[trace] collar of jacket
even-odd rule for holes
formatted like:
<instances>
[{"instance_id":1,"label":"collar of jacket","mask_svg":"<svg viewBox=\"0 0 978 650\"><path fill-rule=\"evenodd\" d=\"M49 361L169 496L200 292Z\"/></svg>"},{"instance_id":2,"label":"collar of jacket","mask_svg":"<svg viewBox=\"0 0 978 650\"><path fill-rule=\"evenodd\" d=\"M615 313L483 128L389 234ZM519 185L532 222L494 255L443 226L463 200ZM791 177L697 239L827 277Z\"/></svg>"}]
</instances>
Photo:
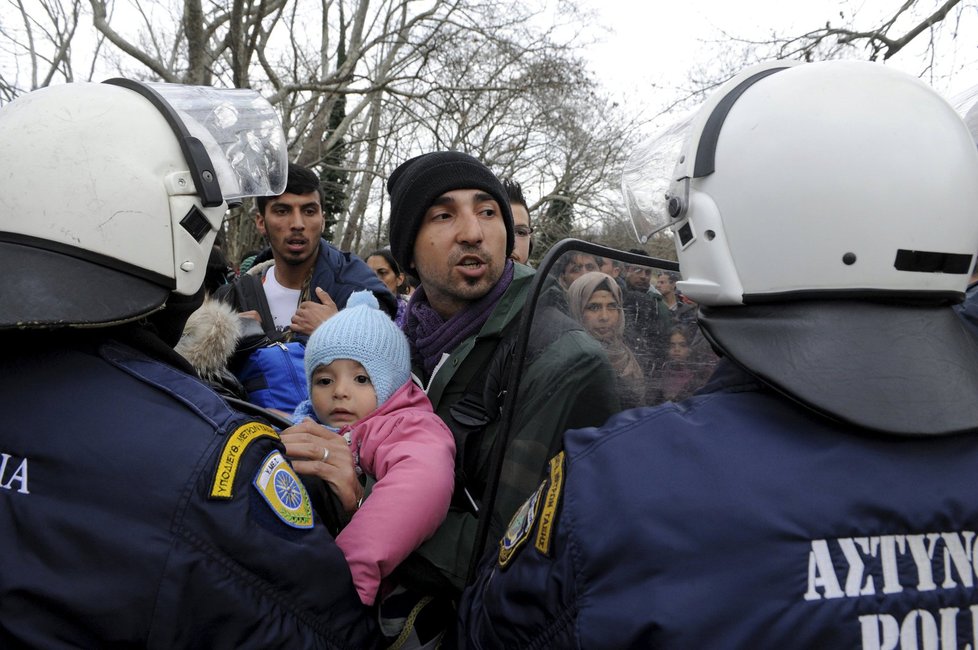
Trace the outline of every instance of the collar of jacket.
<instances>
[{"instance_id":1,"label":"collar of jacket","mask_svg":"<svg viewBox=\"0 0 978 650\"><path fill-rule=\"evenodd\" d=\"M430 400L436 409L445 390L451 383L457 372L464 364L466 359L478 343L499 339L506 325L520 316L535 274L535 270L525 265L515 264L513 281L504 293L478 334L465 340L438 366L429 380L426 391ZM423 373L420 368L414 368L415 375L422 377Z\"/></svg>"}]
</instances>

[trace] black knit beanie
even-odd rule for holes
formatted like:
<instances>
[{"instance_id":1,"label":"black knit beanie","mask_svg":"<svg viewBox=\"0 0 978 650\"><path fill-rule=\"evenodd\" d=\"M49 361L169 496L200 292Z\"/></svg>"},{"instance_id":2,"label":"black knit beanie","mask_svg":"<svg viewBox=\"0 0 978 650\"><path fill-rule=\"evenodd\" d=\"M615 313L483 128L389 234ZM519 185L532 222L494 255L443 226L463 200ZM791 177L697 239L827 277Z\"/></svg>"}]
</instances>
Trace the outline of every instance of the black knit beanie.
<instances>
[{"instance_id":1,"label":"black knit beanie","mask_svg":"<svg viewBox=\"0 0 978 650\"><path fill-rule=\"evenodd\" d=\"M485 191L497 201L501 209L507 236L505 254L508 259L514 245L514 230L512 214L508 196L498 178L476 158L460 152L445 151L425 154L408 160L395 169L386 183L391 202L391 212L388 235L392 254L403 270L417 277L412 265L414 243L421 226L422 219L425 213L438 197L453 190L473 189Z\"/></svg>"}]
</instances>

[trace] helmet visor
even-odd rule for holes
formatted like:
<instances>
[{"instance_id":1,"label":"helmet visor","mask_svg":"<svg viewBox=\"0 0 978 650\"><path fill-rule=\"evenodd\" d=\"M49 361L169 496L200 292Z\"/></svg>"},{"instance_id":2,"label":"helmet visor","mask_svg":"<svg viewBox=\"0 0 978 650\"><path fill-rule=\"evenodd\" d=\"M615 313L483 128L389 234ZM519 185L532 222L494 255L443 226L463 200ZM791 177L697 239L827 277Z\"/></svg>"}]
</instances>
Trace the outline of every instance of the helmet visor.
<instances>
[{"instance_id":1,"label":"helmet visor","mask_svg":"<svg viewBox=\"0 0 978 650\"><path fill-rule=\"evenodd\" d=\"M956 96L951 100L951 104L964 121L970 131L974 141L978 146L978 84L961 93Z\"/></svg>"},{"instance_id":2,"label":"helmet visor","mask_svg":"<svg viewBox=\"0 0 978 650\"><path fill-rule=\"evenodd\" d=\"M676 166L684 143L690 131L693 119L692 115L672 125L654 137L639 145L625 163L622 174L622 196L637 238L643 244L653 235L671 224L673 220L669 211L669 192L674 180Z\"/></svg>"},{"instance_id":3,"label":"helmet visor","mask_svg":"<svg viewBox=\"0 0 978 650\"><path fill-rule=\"evenodd\" d=\"M287 180L288 160L285 139L278 116L267 100L252 89L220 89L209 87L159 83L145 83L162 96L177 113L190 133L202 142L214 166L224 200L230 202L244 197L259 196L275 196L284 192Z\"/></svg>"}]
</instances>

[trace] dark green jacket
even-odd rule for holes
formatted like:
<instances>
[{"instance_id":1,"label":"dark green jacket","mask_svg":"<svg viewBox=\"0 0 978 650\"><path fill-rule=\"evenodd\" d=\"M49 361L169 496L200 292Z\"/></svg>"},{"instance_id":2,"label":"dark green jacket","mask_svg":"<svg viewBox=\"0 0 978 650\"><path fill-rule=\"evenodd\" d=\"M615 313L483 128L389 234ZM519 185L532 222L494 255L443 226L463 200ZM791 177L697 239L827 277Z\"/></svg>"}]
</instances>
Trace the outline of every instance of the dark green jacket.
<instances>
[{"instance_id":1,"label":"dark green jacket","mask_svg":"<svg viewBox=\"0 0 978 650\"><path fill-rule=\"evenodd\" d=\"M613 372L600 345L565 315L552 307L547 307L535 314L527 357L522 366L510 363L510 372L522 372L514 419L490 529L490 547L500 537L512 515L544 478L548 460L560 449L563 432L569 428L599 425L619 408ZM429 378L416 367L414 372L425 381L428 396L437 414L452 427L451 407L463 397L474 375L488 377L494 374L485 372L486 359L491 357L504 337L504 330L511 322L517 327L535 272L529 267L516 264L513 281L478 334L463 341ZM471 510L463 507L462 495L458 495L441 528L417 552L433 564L457 591L463 588L477 532L478 520ZM498 433L498 419L489 425L477 446L469 452L477 455L476 471L465 478L475 499L480 500L488 478L491 449ZM508 344L516 340L515 328L505 337Z\"/></svg>"}]
</instances>

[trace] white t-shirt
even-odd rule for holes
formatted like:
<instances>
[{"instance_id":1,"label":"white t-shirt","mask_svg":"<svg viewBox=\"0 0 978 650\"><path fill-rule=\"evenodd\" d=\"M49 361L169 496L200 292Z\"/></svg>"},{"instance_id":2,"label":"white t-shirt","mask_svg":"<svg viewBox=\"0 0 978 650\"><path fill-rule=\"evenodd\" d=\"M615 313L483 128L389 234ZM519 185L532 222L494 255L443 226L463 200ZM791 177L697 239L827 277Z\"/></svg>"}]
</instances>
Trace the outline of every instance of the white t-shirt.
<instances>
[{"instance_id":1,"label":"white t-shirt","mask_svg":"<svg viewBox=\"0 0 978 650\"><path fill-rule=\"evenodd\" d=\"M276 329L283 330L291 325L291 320L297 309L301 291L300 289L292 289L284 287L278 283L274 273L275 267L271 266L265 275L263 287Z\"/></svg>"}]
</instances>

